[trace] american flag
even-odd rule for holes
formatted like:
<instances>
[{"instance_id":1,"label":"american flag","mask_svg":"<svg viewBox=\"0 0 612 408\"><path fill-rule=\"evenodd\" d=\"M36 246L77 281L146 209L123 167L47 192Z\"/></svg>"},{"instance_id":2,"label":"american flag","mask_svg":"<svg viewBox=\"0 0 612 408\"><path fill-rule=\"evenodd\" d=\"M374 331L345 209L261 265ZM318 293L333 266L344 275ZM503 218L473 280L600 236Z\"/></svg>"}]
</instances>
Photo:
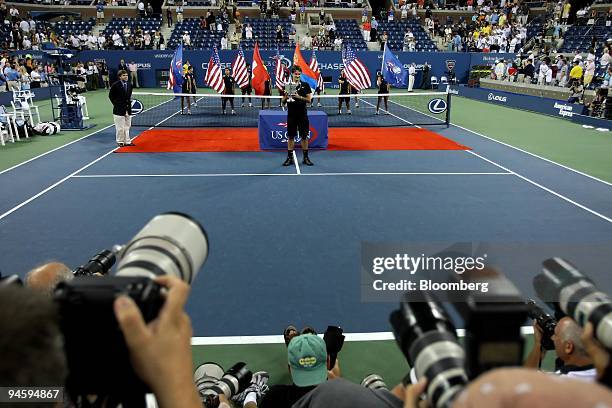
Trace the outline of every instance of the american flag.
<instances>
[{"instance_id":1,"label":"american flag","mask_svg":"<svg viewBox=\"0 0 612 408\"><path fill-rule=\"evenodd\" d=\"M275 71L276 86L279 90L284 91L285 84L289 79L289 74L288 70L282 62L281 56L279 54L277 50Z\"/></svg>"},{"instance_id":2,"label":"american flag","mask_svg":"<svg viewBox=\"0 0 612 408\"><path fill-rule=\"evenodd\" d=\"M344 67L343 71L350 85L359 90L365 89L371 87L371 80L370 75L366 67L356 56L350 45L347 45L342 55Z\"/></svg>"},{"instance_id":3,"label":"american flag","mask_svg":"<svg viewBox=\"0 0 612 408\"><path fill-rule=\"evenodd\" d=\"M237 56L232 65L232 75L238 87L242 88L248 86L249 82L249 74L243 52L240 46Z\"/></svg>"},{"instance_id":4,"label":"american flag","mask_svg":"<svg viewBox=\"0 0 612 408\"><path fill-rule=\"evenodd\" d=\"M314 72L318 74L317 87L322 93L324 89L324 85L323 78L319 69L319 67L316 55L315 50L313 49L311 58L309 66L313 71Z\"/></svg>"},{"instance_id":5,"label":"american flag","mask_svg":"<svg viewBox=\"0 0 612 408\"><path fill-rule=\"evenodd\" d=\"M206 83L218 93L221 94L225 91L225 83L224 85L222 70L220 64L220 60L218 52L215 45L208 64L208 67L205 79Z\"/></svg>"}]
</instances>

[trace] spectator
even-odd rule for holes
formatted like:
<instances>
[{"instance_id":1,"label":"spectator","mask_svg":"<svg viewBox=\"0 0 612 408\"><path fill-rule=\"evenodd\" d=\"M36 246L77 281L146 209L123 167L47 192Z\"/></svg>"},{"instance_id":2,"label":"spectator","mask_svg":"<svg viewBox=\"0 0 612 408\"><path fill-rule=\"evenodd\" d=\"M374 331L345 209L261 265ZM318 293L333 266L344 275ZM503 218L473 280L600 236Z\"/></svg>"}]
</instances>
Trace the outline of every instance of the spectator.
<instances>
[{"instance_id":1,"label":"spectator","mask_svg":"<svg viewBox=\"0 0 612 408\"><path fill-rule=\"evenodd\" d=\"M245 36L247 40L251 40L253 37L253 29L250 24L247 24L245 28Z\"/></svg>"},{"instance_id":2,"label":"spectator","mask_svg":"<svg viewBox=\"0 0 612 408\"><path fill-rule=\"evenodd\" d=\"M370 42L371 25L369 21L367 19L363 24L362 26L363 32L364 41L369 42Z\"/></svg>"},{"instance_id":3,"label":"spectator","mask_svg":"<svg viewBox=\"0 0 612 408\"><path fill-rule=\"evenodd\" d=\"M145 9L145 4L143 0L139 0L136 7L139 15L142 18L144 18L146 14Z\"/></svg>"},{"instance_id":4,"label":"spectator","mask_svg":"<svg viewBox=\"0 0 612 408\"><path fill-rule=\"evenodd\" d=\"M167 23L168 28L171 28L173 24L173 20L172 11L170 7L168 7L166 11L166 15Z\"/></svg>"},{"instance_id":5,"label":"spectator","mask_svg":"<svg viewBox=\"0 0 612 408\"><path fill-rule=\"evenodd\" d=\"M128 64L128 68L131 86L135 88L139 88L138 75L138 71L137 64L133 61L132 61Z\"/></svg>"},{"instance_id":6,"label":"spectator","mask_svg":"<svg viewBox=\"0 0 612 408\"><path fill-rule=\"evenodd\" d=\"M582 84L583 69L580 65L580 61L578 59L574 59L572 68L569 75L570 77L569 85L570 87L577 83Z\"/></svg>"},{"instance_id":7,"label":"spectator","mask_svg":"<svg viewBox=\"0 0 612 408\"><path fill-rule=\"evenodd\" d=\"M176 5L176 17L177 23L182 23L183 21L183 7L182 2Z\"/></svg>"},{"instance_id":8,"label":"spectator","mask_svg":"<svg viewBox=\"0 0 612 408\"><path fill-rule=\"evenodd\" d=\"M283 29L281 25L278 25L276 31L276 37L277 41L279 41L283 39Z\"/></svg>"},{"instance_id":9,"label":"spectator","mask_svg":"<svg viewBox=\"0 0 612 408\"><path fill-rule=\"evenodd\" d=\"M12 63L7 70L6 67L4 73L7 81L8 91L19 91L21 87L20 84L21 79L21 75L17 69L16 64Z\"/></svg>"},{"instance_id":10,"label":"spectator","mask_svg":"<svg viewBox=\"0 0 612 408\"><path fill-rule=\"evenodd\" d=\"M12 386L30 387L34 385L41 386L56 386L65 384L68 372L68 367L63 348L63 341L59 326L59 318L56 307L52 302L49 296L41 294L30 288L23 288L12 285L0 288L0 330L2 334L0 341L0 353L2 357L1 383Z\"/></svg>"},{"instance_id":11,"label":"spectator","mask_svg":"<svg viewBox=\"0 0 612 408\"><path fill-rule=\"evenodd\" d=\"M584 77L584 88L588 88L592 81L594 76L596 67L595 65L594 56L592 57L588 57L586 63L585 62Z\"/></svg>"},{"instance_id":12,"label":"spectator","mask_svg":"<svg viewBox=\"0 0 612 408\"><path fill-rule=\"evenodd\" d=\"M224 37L221 37L220 44L222 50L224 50L228 49L228 40L226 36L222 36Z\"/></svg>"},{"instance_id":13,"label":"spectator","mask_svg":"<svg viewBox=\"0 0 612 408\"><path fill-rule=\"evenodd\" d=\"M589 356L581 339L582 330L574 320L569 317L564 317L558 321L552 339L554 346L555 353L563 364L554 372L558 375L562 375L588 381L594 381L596 377L596 371L593 365L593 359ZM541 328L534 322L534 345L525 362L525 367L538 368L539 363L543 357L543 353L541 345L543 333Z\"/></svg>"},{"instance_id":14,"label":"spectator","mask_svg":"<svg viewBox=\"0 0 612 408\"><path fill-rule=\"evenodd\" d=\"M506 66L503 59L501 59L497 61L494 69L494 79L499 80L503 80L505 76L506 72Z\"/></svg>"},{"instance_id":15,"label":"spectator","mask_svg":"<svg viewBox=\"0 0 612 408\"><path fill-rule=\"evenodd\" d=\"M384 31L382 35L381 37L380 35L380 49L383 50L384 50L385 45L388 40L388 36L387 31Z\"/></svg>"},{"instance_id":16,"label":"spectator","mask_svg":"<svg viewBox=\"0 0 612 408\"><path fill-rule=\"evenodd\" d=\"M104 0L98 0L98 1L96 5L96 18L97 24L103 24L104 22L105 17L104 12L105 4Z\"/></svg>"},{"instance_id":17,"label":"spectator","mask_svg":"<svg viewBox=\"0 0 612 408\"><path fill-rule=\"evenodd\" d=\"M377 40L377 36L378 22L375 17L372 17L371 21L370 40L372 42L378 41Z\"/></svg>"}]
</instances>

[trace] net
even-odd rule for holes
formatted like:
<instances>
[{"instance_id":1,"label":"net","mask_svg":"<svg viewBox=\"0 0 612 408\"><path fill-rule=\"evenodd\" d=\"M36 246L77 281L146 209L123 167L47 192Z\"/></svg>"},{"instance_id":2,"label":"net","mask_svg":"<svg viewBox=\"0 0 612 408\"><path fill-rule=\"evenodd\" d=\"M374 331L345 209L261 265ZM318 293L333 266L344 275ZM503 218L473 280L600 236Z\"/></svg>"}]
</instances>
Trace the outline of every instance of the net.
<instances>
[{"instance_id":1,"label":"net","mask_svg":"<svg viewBox=\"0 0 612 408\"><path fill-rule=\"evenodd\" d=\"M281 96L274 96L199 94L179 94L134 92L132 106L135 114L132 119L132 126L151 127L197 128L208 127L221 128L234 127L257 128L260 110L269 110L283 112ZM450 118L450 95L445 92L420 92L422 93L360 94L348 96L348 108L346 102L347 96L337 95L314 95L309 111L322 111L327 114L329 127L398 127L444 125L448 126Z\"/></svg>"}]
</instances>

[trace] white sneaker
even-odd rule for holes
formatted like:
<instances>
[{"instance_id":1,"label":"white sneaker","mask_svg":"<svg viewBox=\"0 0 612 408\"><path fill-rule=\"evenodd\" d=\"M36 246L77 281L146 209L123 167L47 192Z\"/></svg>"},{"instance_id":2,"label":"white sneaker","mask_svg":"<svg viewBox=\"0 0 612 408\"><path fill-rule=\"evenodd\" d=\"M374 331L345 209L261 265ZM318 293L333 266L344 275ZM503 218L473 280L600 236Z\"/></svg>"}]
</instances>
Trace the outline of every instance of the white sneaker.
<instances>
[{"instance_id":1,"label":"white sneaker","mask_svg":"<svg viewBox=\"0 0 612 408\"><path fill-rule=\"evenodd\" d=\"M245 106L243 102L241 105L241 107L244 107Z\"/></svg>"},{"instance_id":2,"label":"white sneaker","mask_svg":"<svg viewBox=\"0 0 612 408\"><path fill-rule=\"evenodd\" d=\"M351 115L352 113L350 109L347 111L348 115Z\"/></svg>"},{"instance_id":3,"label":"white sneaker","mask_svg":"<svg viewBox=\"0 0 612 408\"><path fill-rule=\"evenodd\" d=\"M236 114L234 110L232 108L231 113L233 115L235 115Z\"/></svg>"},{"instance_id":4,"label":"white sneaker","mask_svg":"<svg viewBox=\"0 0 612 408\"><path fill-rule=\"evenodd\" d=\"M322 106L320 102L318 104L317 102L317 107L321 107Z\"/></svg>"},{"instance_id":5,"label":"white sneaker","mask_svg":"<svg viewBox=\"0 0 612 408\"><path fill-rule=\"evenodd\" d=\"M252 107L253 106L252 103L249 103L249 107Z\"/></svg>"}]
</instances>

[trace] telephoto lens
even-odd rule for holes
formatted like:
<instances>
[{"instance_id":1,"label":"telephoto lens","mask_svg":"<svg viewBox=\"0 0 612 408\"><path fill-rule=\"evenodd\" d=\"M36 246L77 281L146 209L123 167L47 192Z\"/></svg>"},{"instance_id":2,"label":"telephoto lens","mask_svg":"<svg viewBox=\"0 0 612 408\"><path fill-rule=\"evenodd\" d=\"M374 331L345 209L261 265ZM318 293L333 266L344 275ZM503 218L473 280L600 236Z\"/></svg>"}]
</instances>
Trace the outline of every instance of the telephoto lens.
<instances>
[{"instance_id":1,"label":"telephoto lens","mask_svg":"<svg viewBox=\"0 0 612 408\"><path fill-rule=\"evenodd\" d=\"M228 399L241 392L250 384L252 377L252 372L246 367L246 363L242 362L238 362L226 371L220 379L214 383L210 382L207 384L201 383L198 387L201 396L203 400L210 400L212 396L217 396L223 394Z\"/></svg>"},{"instance_id":2,"label":"telephoto lens","mask_svg":"<svg viewBox=\"0 0 612 408\"><path fill-rule=\"evenodd\" d=\"M410 366L414 367L418 381L423 377L428 378L427 397L429 405L437 408L450 407L456 397L469 381L465 368L465 352L458 342L454 327L441 305L432 299L428 293L420 293L424 301L416 302L409 301L408 294L404 294L400 308L391 313L390 320L395 338Z\"/></svg>"},{"instance_id":3,"label":"telephoto lens","mask_svg":"<svg viewBox=\"0 0 612 408\"><path fill-rule=\"evenodd\" d=\"M541 308L531 299L526 303L529 308L528 313L529 318L535 321L542 330L543 333L541 343L542 348L546 350L554 350L554 344L552 340L557 322L554 317L547 313Z\"/></svg>"},{"instance_id":4,"label":"telephoto lens","mask_svg":"<svg viewBox=\"0 0 612 408\"><path fill-rule=\"evenodd\" d=\"M371 374L367 376L361 381L361 385L365 387L373 390L382 389L388 390L388 388L384 380L380 375L376 374Z\"/></svg>"},{"instance_id":5,"label":"telephoto lens","mask_svg":"<svg viewBox=\"0 0 612 408\"><path fill-rule=\"evenodd\" d=\"M612 299L606 294L598 290L592 281L567 260L555 257L543 261L543 272L534 277L533 284L537 294L544 301L553 305L557 304L563 312L574 319L580 326L584 327L588 321L593 324L595 337L608 349L612 349Z\"/></svg>"},{"instance_id":6,"label":"telephoto lens","mask_svg":"<svg viewBox=\"0 0 612 408\"><path fill-rule=\"evenodd\" d=\"M152 279L161 275L174 275L190 285L208 256L208 241L205 231L199 223L185 214L174 212L157 215L143 227L120 251L120 261L117 267L116 277L148 277Z\"/></svg>"},{"instance_id":7,"label":"telephoto lens","mask_svg":"<svg viewBox=\"0 0 612 408\"><path fill-rule=\"evenodd\" d=\"M103 275L107 275L110 270L115 263L116 260L115 255L112 251L108 250L103 250L88 261L85 265L81 265L72 272L75 277L82 276L92 276L96 274Z\"/></svg>"}]
</instances>

